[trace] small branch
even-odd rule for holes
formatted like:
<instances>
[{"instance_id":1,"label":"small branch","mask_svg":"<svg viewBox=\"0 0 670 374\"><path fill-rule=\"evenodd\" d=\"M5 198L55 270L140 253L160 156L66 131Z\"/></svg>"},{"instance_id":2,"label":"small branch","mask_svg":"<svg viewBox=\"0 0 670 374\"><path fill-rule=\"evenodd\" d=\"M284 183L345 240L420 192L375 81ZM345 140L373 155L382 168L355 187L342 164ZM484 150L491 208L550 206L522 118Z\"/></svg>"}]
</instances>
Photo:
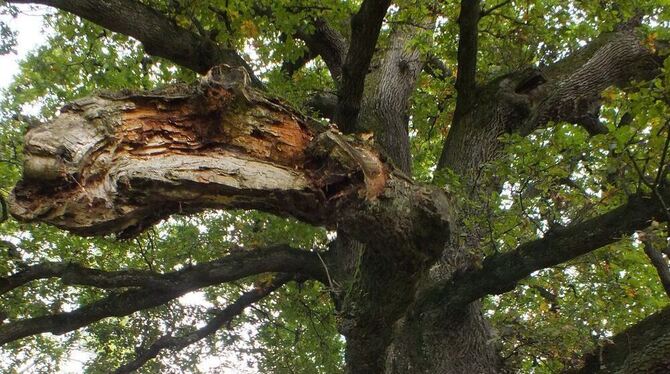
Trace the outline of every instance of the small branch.
<instances>
[{"instance_id":1,"label":"small branch","mask_svg":"<svg viewBox=\"0 0 670 374\"><path fill-rule=\"evenodd\" d=\"M670 126L670 120L667 120L663 128L667 128L667 134L666 139L661 157L657 174L654 183L655 188L659 186L662 181L662 177L664 172L668 165L664 165L667 157L668 151L670 144L670 128L667 127Z\"/></svg>"},{"instance_id":2,"label":"small branch","mask_svg":"<svg viewBox=\"0 0 670 374\"><path fill-rule=\"evenodd\" d=\"M452 75L452 70L447 67L444 62L432 54L429 54L426 59L426 63L424 65L424 70L426 73L439 80L445 80Z\"/></svg>"},{"instance_id":3,"label":"small branch","mask_svg":"<svg viewBox=\"0 0 670 374\"><path fill-rule=\"evenodd\" d=\"M643 232L640 234L640 238L643 244L645 253L656 270L667 295L670 296L670 269L667 261L664 257L662 253L656 250L653 246L651 236Z\"/></svg>"},{"instance_id":4,"label":"small branch","mask_svg":"<svg viewBox=\"0 0 670 374\"><path fill-rule=\"evenodd\" d=\"M167 335L161 337L148 348L137 355L135 359L119 367L114 373L119 374L131 373L143 366L145 363L154 358L164 349L169 349L173 351L179 351L188 346L216 332L222 327L231 323L234 317L238 316L248 307L257 302L285 284L289 281L293 279L293 275L287 275L283 274L275 278L269 286L262 288L257 288L242 294L235 302L219 312L203 327L189 334L175 337Z\"/></svg>"},{"instance_id":5,"label":"small branch","mask_svg":"<svg viewBox=\"0 0 670 374\"><path fill-rule=\"evenodd\" d=\"M490 14L494 11L510 3L511 3L512 0L506 0L488 9L480 11L480 18L482 18Z\"/></svg>"}]
</instances>

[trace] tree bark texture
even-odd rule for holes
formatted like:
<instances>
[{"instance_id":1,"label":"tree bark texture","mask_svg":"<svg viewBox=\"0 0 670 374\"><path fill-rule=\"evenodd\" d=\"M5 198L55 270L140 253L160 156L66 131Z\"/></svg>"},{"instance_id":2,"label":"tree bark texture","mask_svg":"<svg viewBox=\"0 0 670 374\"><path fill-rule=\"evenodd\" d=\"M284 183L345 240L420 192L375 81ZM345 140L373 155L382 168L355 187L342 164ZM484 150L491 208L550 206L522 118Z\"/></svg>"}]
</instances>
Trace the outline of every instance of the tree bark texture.
<instances>
[{"instance_id":1,"label":"tree bark texture","mask_svg":"<svg viewBox=\"0 0 670 374\"><path fill-rule=\"evenodd\" d=\"M486 228L464 228L463 218L482 212L465 206L441 189L412 182L408 127L410 98L424 65L420 53L411 44L422 27L399 26L392 29L386 49L374 51L390 1L365 0L351 21L352 35L349 46L321 19L313 34L302 36L312 55L322 55L338 85L338 96L315 100L346 134L308 118L290 106L258 89L262 86L239 56L174 25L149 8L134 3L136 13L169 36L157 35L153 28L111 23L109 14L118 14L125 0L109 2L107 18L90 7L98 1L40 0L141 40L148 51L200 72L219 62L196 87L176 86L153 92L97 95L67 104L56 119L26 133L24 175L8 200L12 215L19 220L46 222L81 235L117 234L129 238L173 214L186 214L208 209L257 209L337 230L337 237L322 260L325 272L314 270L315 256L300 255L301 261L289 267L291 256L282 252L276 267L261 267L261 271L286 270L329 284L339 316L339 329L347 337L346 366L349 373L497 373L501 368L491 330L481 311L480 297L507 292L531 272L578 257L645 226L652 217L664 215L657 201L641 196L606 214L482 260L480 242ZM526 134L553 121L568 121L585 127L592 135L604 131L598 120L600 92L611 85L623 87L632 79L647 79L658 72L658 57L640 42L641 37L628 28L603 35L575 54L544 69L525 69L479 85L476 76L477 22L482 13L478 1L462 1L457 108L437 167L453 170L469 189L498 187L480 179L481 167L501 156L500 136L506 133ZM126 315L138 309L124 305L132 298L143 297L141 308L154 306L187 292L186 287L156 294L142 288L91 306L113 314L97 313L58 316L55 328L52 320L39 320L45 327L34 331L31 320L0 328L0 343L43 332L65 332L111 315ZM98 282L97 272L55 264L0 281L0 288L52 276L74 273L75 282ZM656 337L661 342L648 352L655 357L670 352L665 335ZM123 282L158 281L140 274L123 274ZM353 133L371 130L375 144ZM68 330L57 324L59 320L76 321ZM591 239L575 244L568 240L580 235ZM368 75L373 56L381 63ZM620 367L642 366L632 359ZM220 278L208 278L197 284L212 284Z\"/></svg>"}]
</instances>

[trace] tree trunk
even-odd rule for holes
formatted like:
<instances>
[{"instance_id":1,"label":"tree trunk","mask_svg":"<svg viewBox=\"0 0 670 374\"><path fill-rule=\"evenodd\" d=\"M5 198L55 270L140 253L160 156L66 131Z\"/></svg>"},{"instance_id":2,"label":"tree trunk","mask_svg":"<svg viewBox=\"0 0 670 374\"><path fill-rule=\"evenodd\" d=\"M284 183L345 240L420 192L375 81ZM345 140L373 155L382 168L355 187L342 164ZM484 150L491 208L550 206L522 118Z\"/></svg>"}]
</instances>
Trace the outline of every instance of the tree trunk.
<instances>
[{"instance_id":1,"label":"tree trunk","mask_svg":"<svg viewBox=\"0 0 670 374\"><path fill-rule=\"evenodd\" d=\"M366 143L309 120L280 102L251 87L244 70L221 67L212 70L197 88L182 87L167 91L138 94L100 96L79 100L63 108L59 117L52 122L30 130L26 136L24 178L16 187L10 199L11 212L18 220L47 222L81 235L102 235L114 232L129 238L171 214L195 212L207 208L239 208L258 209L337 229L339 239L325 259L327 267L332 268L330 283L342 317L341 330L348 338L347 359L349 372L376 373L383 371L386 350L393 335L392 327L411 305L417 283L448 245L451 235L451 204L441 189L415 184Z\"/></svg>"}]
</instances>

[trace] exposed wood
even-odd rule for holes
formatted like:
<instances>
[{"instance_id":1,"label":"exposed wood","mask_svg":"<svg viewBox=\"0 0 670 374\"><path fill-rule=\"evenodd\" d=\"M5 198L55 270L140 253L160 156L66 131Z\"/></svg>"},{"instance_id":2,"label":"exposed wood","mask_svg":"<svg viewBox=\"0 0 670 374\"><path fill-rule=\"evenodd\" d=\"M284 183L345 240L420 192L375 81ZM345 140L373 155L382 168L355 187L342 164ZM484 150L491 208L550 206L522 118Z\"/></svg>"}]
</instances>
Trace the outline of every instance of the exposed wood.
<instances>
[{"instance_id":1,"label":"exposed wood","mask_svg":"<svg viewBox=\"0 0 670 374\"><path fill-rule=\"evenodd\" d=\"M175 91L117 96L100 96L79 100L63 108L59 117L51 123L31 130L26 136L24 181L18 185L10 199L12 214L22 220L40 220L85 235L121 232L126 236L133 235L170 214L192 212L206 208L252 208L295 217L313 224L334 225L338 218L338 203L353 196L355 201L373 200L383 192L391 172L374 149L355 139L346 139L335 130L319 125L278 101L250 88L243 69L218 68L212 71L197 89L181 88Z\"/></svg>"}]
</instances>

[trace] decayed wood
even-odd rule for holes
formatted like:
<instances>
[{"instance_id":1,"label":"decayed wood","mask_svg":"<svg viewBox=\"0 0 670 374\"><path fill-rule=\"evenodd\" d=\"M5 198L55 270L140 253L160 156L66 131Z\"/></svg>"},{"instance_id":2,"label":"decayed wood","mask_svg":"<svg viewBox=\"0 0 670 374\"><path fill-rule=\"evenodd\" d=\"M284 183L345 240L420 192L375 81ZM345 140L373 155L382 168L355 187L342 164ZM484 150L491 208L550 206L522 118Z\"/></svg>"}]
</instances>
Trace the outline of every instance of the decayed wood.
<instances>
[{"instance_id":1,"label":"decayed wood","mask_svg":"<svg viewBox=\"0 0 670 374\"><path fill-rule=\"evenodd\" d=\"M384 190L391 169L370 145L342 135L335 129L318 124L275 99L268 97L249 86L249 77L243 69L221 66L212 70L196 88L174 88L155 93L120 95L101 95L78 100L64 107L54 121L31 130L26 135L24 178L16 187L10 199L11 213L20 220L47 222L79 234L92 235L120 232L124 235L132 235L170 214L195 211L207 208L252 208L295 217L312 224L334 225L339 204L343 201L373 200Z\"/></svg>"}]
</instances>

